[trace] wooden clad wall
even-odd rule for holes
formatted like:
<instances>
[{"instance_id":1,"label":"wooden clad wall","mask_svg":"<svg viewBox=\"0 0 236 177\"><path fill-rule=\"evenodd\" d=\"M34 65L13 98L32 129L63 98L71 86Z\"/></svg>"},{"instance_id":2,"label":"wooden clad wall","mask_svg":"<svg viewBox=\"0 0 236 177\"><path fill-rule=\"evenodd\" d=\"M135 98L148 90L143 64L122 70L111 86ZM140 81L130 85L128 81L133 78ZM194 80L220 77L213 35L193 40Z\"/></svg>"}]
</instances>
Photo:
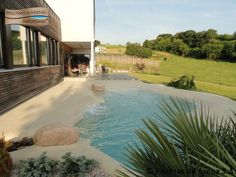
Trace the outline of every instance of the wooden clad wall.
<instances>
[{"instance_id":1,"label":"wooden clad wall","mask_svg":"<svg viewBox=\"0 0 236 177\"><path fill-rule=\"evenodd\" d=\"M42 32L49 37L51 37L57 40L57 41L61 41L61 24L60 19L51 8L45 1L46 0L0 0L0 13L4 13L5 11L5 9L14 9L14 10L26 8L37 7L45 7L49 9L49 18L50 22L49 26L38 27L34 27L35 30L38 30Z\"/></svg>"},{"instance_id":2,"label":"wooden clad wall","mask_svg":"<svg viewBox=\"0 0 236 177\"><path fill-rule=\"evenodd\" d=\"M62 81L63 77L63 70L62 66L55 66L51 67L40 67L36 69L25 69L10 71L0 72L0 114L23 101L28 99L36 94L41 92L47 88L56 84L61 81Z\"/></svg>"}]
</instances>

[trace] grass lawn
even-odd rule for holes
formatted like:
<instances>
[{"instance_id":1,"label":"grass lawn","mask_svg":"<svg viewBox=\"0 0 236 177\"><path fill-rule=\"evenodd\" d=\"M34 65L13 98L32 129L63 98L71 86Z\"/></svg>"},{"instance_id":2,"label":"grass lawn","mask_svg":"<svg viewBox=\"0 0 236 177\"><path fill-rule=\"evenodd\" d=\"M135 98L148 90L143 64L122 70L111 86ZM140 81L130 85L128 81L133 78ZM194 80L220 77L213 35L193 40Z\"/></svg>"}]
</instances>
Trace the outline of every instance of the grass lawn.
<instances>
[{"instance_id":1,"label":"grass lawn","mask_svg":"<svg viewBox=\"0 0 236 177\"><path fill-rule=\"evenodd\" d=\"M178 77L181 75L185 74L189 74L195 76L195 79L199 81L209 82L223 85L232 86L236 86L236 63L222 62L218 62L205 60L201 60L189 58L186 58L174 55L170 55L168 56L166 61L162 60L159 62L161 62L160 67L160 74L166 76L174 77Z\"/></svg>"},{"instance_id":2,"label":"grass lawn","mask_svg":"<svg viewBox=\"0 0 236 177\"><path fill-rule=\"evenodd\" d=\"M153 51L153 56L149 60L155 60L160 62L160 67L159 69L160 75L142 74L133 73L130 74L145 82L150 83L157 83L166 84L170 82L174 78L176 78L184 74L187 74L195 76L195 82L197 87L197 91L207 92L225 96L230 98L236 100L236 63L222 62L218 62L214 61L204 60L189 58L178 56L165 52ZM108 53L121 54L125 54L125 46L117 45L110 45L106 46Z\"/></svg>"},{"instance_id":3,"label":"grass lawn","mask_svg":"<svg viewBox=\"0 0 236 177\"><path fill-rule=\"evenodd\" d=\"M164 52L160 52L154 51L154 55L152 58L160 61L160 75L138 74L134 73L132 75L145 82L150 83L158 83L165 84L169 83L171 79L178 77L184 74L189 74L195 76L197 91L212 93L225 96L230 98L236 100L236 63L220 62L211 61L205 60L200 60L191 58L187 58L174 55ZM162 59L167 58L167 61Z\"/></svg>"},{"instance_id":4,"label":"grass lawn","mask_svg":"<svg viewBox=\"0 0 236 177\"><path fill-rule=\"evenodd\" d=\"M212 93L228 97L234 100L236 100L236 87L234 86L230 86L218 84L208 82L200 81L195 81L197 89L197 91ZM172 78L173 77L158 75L142 74L132 73L131 75L135 77L144 82L148 83L161 84L165 84L169 83Z\"/></svg>"},{"instance_id":5,"label":"grass lawn","mask_svg":"<svg viewBox=\"0 0 236 177\"><path fill-rule=\"evenodd\" d=\"M102 45L102 47L106 47L106 53L111 54L119 54L124 55L126 50L126 46L118 45Z\"/></svg>"}]
</instances>

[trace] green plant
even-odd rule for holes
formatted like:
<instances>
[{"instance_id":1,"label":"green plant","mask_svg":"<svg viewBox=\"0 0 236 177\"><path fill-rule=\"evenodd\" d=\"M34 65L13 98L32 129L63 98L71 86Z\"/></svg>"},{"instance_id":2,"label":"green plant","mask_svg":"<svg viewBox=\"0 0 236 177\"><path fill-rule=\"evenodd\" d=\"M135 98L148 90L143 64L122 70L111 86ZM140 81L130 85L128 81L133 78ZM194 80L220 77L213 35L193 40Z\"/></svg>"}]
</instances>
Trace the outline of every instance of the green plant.
<instances>
[{"instance_id":1,"label":"green plant","mask_svg":"<svg viewBox=\"0 0 236 177\"><path fill-rule=\"evenodd\" d=\"M220 58L221 54L222 51L224 46L223 45L222 43L208 43L203 46L203 50L207 58L210 59L216 60Z\"/></svg>"},{"instance_id":2,"label":"green plant","mask_svg":"<svg viewBox=\"0 0 236 177\"><path fill-rule=\"evenodd\" d=\"M150 58L152 55L152 51L151 49L142 47L140 44L135 43L133 44L131 43L127 45L125 54L127 55L138 56L136 57L146 58Z\"/></svg>"},{"instance_id":3,"label":"green plant","mask_svg":"<svg viewBox=\"0 0 236 177\"><path fill-rule=\"evenodd\" d=\"M3 135L0 139L0 176L3 177L9 177L12 171L13 167L13 163L11 158L5 146L5 138Z\"/></svg>"},{"instance_id":4,"label":"green plant","mask_svg":"<svg viewBox=\"0 0 236 177\"><path fill-rule=\"evenodd\" d=\"M87 159L83 156L77 157L73 157L72 158L71 153L67 153L61 158L65 160L60 164L60 176L65 177L83 177L88 173L92 171L92 170L98 166L98 162L94 160L88 159Z\"/></svg>"},{"instance_id":5,"label":"green plant","mask_svg":"<svg viewBox=\"0 0 236 177\"><path fill-rule=\"evenodd\" d=\"M145 68L145 64L143 63L136 63L135 66L135 71L138 72L143 72L144 68Z\"/></svg>"},{"instance_id":6,"label":"green plant","mask_svg":"<svg viewBox=\"0 0 236 177\"><path fill-rule=\"evenodd\" d=\"M46 156L46 152L43 152L38 159L29 158L28 160L24 160L20 161L19 165L17 165L18 173L20 177L47 177L52 176L55 172L58 162L53 160L51 160Z\"/></svg>"},{"instance_id":7,"label":"green plant","mask_svg":"<svg viewBox=\"0 0 236 177\"><path fill-rule=\"evenodd\" d=\"M231 177L235 176L236 168L236 161L235 157L236 153L236 142L235 135L236 125L235 120L236 116L235 113L232 117L219 123L218 118L211 114L203 105L198 109L195 103L191 104L185 100L175 99L171 98L171 102L164 102L161 106L162 114L158 114L152 119L143 120L147 130L141 129L136 130L136 134L141 142L141 145L129 145L126 152L129 164L131 164L131 168L127 170L135 176L156 177L222 177ZM118 175L127 177L128 175L118 170Z\"/></svg>"},{"instance_id":8,"label":"green plant","mask_svg":"<svg viewBox=\"0 0 236 177\"><path fill-rule=\"evenodd\" d=\"M175 87L176 88L189 90L196 89L196 86L194 82L194 76L184 75L182 76L181 77L177 79L173 79L168 85L169 86Z\"/></svg>"}]
</instances>

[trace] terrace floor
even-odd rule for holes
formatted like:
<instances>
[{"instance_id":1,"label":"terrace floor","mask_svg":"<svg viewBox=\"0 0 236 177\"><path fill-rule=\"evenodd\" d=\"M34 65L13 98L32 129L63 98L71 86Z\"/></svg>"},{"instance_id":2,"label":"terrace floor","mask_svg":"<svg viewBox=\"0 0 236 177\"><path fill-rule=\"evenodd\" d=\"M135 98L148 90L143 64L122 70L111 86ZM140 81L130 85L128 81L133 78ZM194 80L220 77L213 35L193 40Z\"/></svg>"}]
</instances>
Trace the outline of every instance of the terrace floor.
<instances>
[{"instance_id":1,"label":"terrace floor","mask_svg":"<svg viewBox=\"0 0 236 177\"><path fill-rule=\"evenodd\" d=\"M106 90L117 88L125 89L126 88L135 88L146 89L163 94L167 94L171 96L184 98L194 100L199 103L202 102L207 105L211 109L213 113L219 116L230 114L232 110L236 111L236 102L225 97L205 93L190 91L176 89L164 86L165 85L149 84L145 84L126 75L113 75L113 76L90 78L65 78L65 80L57 85L38 95L12 109L4 114L0 115L0 132L4 132L6 139L19 138L26 137L24 136L32 137L36 130L45 125L50 124L64 124L73 125L83 118L83 111L90 105L103 102L102 94L94 93L91 89L92 83L97 82L105 85ZM101 163L101 167L110 174L115 174L115 169L122 169L119 163L90 145L88 140L80 139L76 144L68 146L47 147L43 148L34 146L10 153L15 161L30 157L38 157L40 153L46 151L48 152L48 156L54 159L58 159L67 152L71 152L76 155L84 155L90 158L96 159Z\"/></svg>"}]
</instances>

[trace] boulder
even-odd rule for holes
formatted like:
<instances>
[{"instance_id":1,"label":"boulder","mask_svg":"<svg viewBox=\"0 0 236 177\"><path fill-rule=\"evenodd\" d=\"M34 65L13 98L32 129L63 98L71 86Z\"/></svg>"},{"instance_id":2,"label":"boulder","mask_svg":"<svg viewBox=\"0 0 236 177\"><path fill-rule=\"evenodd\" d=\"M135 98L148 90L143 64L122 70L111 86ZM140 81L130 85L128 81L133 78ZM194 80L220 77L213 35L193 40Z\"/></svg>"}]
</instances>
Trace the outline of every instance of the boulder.
<instances>
[{"instance_id":1,"label":"boulder","mask_svg":"<svg viewBox=\"0 0 236 177\"><path fill-rule=\"evenodd\" d=\"M38 129L34 135L33 139L35 144L39 146L45 147L49 146L68 145L73 144L77 142L79 138L79 134L74 127L65 125L47 125L43 127L42 126L39 130Z\"/></svg>"},{"instance_id":2,"label":"boulder","mask_svg":"<svg viewBox=\"0 0 236 177\"><path fill-rule=\"evenodd\" d=\"M96 92L104 92L105 90L105 86L103 84L97 83L93 83L91 89Z\"/></svg>"}]
</instances>

